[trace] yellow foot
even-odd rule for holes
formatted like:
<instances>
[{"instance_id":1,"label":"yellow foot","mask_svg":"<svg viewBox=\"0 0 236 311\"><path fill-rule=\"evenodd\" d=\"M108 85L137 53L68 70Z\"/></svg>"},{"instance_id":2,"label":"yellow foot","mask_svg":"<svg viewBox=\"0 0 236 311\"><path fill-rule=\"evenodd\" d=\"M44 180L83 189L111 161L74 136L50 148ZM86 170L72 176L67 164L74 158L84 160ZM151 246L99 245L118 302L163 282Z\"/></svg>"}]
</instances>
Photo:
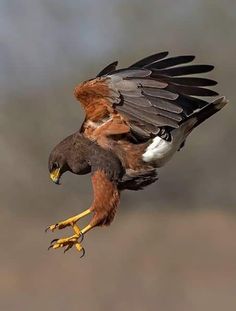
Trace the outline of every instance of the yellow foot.
<instances>
[{"instance_id":1,"label":"yellow foot","mask_svg":"<svg viewBox=\"0 0 236 311\"><path fill-rule=\"evenodd\" d=\"M82 242L83 238L83 234L81 235L76 234L72 236L67 238L56 239L52 240L48 249L52 248L55 249L65 247L64 252L64 253L70 249L74 246L75 246L77 250L82 252L81 259L85 254L85 250L80 243Z\"/></svg>"},{"instance_id":2,"label":"yellow foot","mask_svg":"<svg viewBox=\"0 0 236 311\"><path fill-rule=\"evenodd\" d=\"M75 234L72 236L67 238L55 239L50 243L49 249L51 248L55 249L63 247L65 247L65 248L64 252L69 251L67 250L71 249L74 245L78 251L82 251L82 257L84 256L85 252L84 248L80 245L83 239L85 233L92 229L92 225L88 225L84 228L81 231L80 229L76 222L80 219L91 213L91 209L88 209L80 214L79 214L64 221L59 222L59 223L48 226L45 231L49 231L47 230L53 231L56 229L62 229L66 227L71 226L73 229Z\"/></svg>"},{"instance_id":3,"label":"yellow foot","mask_svg":"<svg viewBox=\"0 0 236 311\"><path fill-rule=\"evenodd\" d=\"M76 224L76 222L80 219L91 213L91 211L92 210L88 209L83 212L77 215L60 222L55 224L53 224L47 227L45 230L46 231L51 230L49 231L54 231L56 229L62 229L69 226L72 226L76 234L81 231L80 230L79 228Z\"/></svg>"}]
</instances>

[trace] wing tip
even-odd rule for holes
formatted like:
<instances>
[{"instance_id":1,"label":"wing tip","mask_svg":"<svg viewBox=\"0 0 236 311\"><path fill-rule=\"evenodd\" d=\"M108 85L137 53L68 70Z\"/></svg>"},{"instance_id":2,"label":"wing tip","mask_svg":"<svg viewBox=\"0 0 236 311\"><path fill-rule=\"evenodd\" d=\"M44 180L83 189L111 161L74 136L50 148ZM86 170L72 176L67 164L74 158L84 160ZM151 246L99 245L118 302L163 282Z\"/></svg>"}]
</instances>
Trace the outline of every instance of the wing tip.
<instances>
[{"instance_id":1,"label":"wing tip","mask_svg":"<svg viewBox=\"0 0 236 311\"><path fill-rule=\"evenodd\" d=\"M109 74L111 72L115 71L118 64L118 61L115 61L111 63L104 68L98 73L96 77L100 77L104 75Z\"/></svg>"},{"instance_id":2,"label":"wing tip","mask_svg":"<svg viewBox=\"0 0 236 311\"><path fill-rule=\"evenodd\" d=\"M209 72L210 71L214 70L215 66L213 65L204 65L207 66L209 68Z\"/></svg>"},{"instance_id":3,"label":"wing tip","mask_svg":"<svg viewBox=\"0 0 236 311\"><path fill-rule=\"evenodd\" d=\"M223 107L229 103L229 99L228 101L225 96L223 96L219 98L212 102L212 103L215 107L217 110L221 110Z\"/></svg>"},{"instance_id":4,"label":"wing tip","mask_svg":"<svg viewBox=\"0 0 236 311\"><path fill-rule=\"evenodd\" d=\"M144 68L152 63L165 58L170 53L167 51L162 51L164 52L155 53L148 56L139 60L128 67L131 68L136 68L134 67L141 68L139 67Z\"/></svg>"}]
</instances>

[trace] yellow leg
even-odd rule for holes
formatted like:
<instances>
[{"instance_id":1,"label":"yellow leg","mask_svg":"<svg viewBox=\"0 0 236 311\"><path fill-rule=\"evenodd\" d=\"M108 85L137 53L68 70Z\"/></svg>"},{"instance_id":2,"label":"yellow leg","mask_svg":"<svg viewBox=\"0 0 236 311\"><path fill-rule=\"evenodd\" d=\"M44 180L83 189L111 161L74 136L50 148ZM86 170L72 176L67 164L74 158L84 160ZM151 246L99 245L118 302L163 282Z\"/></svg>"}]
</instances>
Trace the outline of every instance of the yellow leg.
<instances>
[{"instance_id":1,"label":"yellow leg","mask_svg":"<svg viewBox=\"0 0 236 311\"><path fill-rule=\"evenodd\" d=\"M82 232L80 233L84 234L93 228L91 225L88 225L80 231Z\"/></svg>"},{"instance_id":2,"label":"yellow leg","mask_svg":"<svg viewBox=\"0 0 236 311\"><path fill-rule=\"evenodd\" d=\"M92 210L88 209L83 212L58 223L48 226L45 231L52 230L50 231L54 231L56 229L62 229L66 227L71 226L73 227L78 220L90 214ZM79 228L78 225L77 228Z\"/></svg>"}]
</instances>

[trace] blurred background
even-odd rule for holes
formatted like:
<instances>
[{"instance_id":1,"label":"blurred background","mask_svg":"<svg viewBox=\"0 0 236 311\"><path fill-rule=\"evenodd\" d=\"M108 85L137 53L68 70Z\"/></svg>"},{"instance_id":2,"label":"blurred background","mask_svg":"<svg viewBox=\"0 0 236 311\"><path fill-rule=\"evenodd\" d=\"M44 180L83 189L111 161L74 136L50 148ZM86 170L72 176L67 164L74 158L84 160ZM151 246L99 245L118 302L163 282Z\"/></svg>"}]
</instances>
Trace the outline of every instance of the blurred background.
<instances>
[{"instance_id":1,"label":"blurred background","mask_svg":"<svg viewBox=\"0 0 236 311\"><path fill-rule=\"evenodd\" d=\"M0 261L0 310L7 311L71 310L105 310L218 311L236 309L236 280L235 147L235 108L236 2L232 0L159 1L123 0L67 0L0 0L0 142L1 146L0 165L1 169L0 188L0 240L1 244ZM81 81L93 77L107 64L118 59L121 66L126 66L147 55L169 49L171 55L192 54L197 56L196 62L213 64L217 68L208 76L220 82L216 89L230 100L231 104L194 131L183 150L159 173L160 181L141 192L123 192L121 204L112 227L92 230L85 238L86 257L81 260L74 249L64 255L61 250L47 252L49 241L56 237L71 235L70 230L44 234L44 228L48 225L69 217L89 207L92 196L89 176L80 177L66 174L62 180L62 186L58 187L51 183L48 176L47 161L49 153L55 144L79 128L83 117L83 112L73 96L74 86Z\"/></svg>"}]
</instances>

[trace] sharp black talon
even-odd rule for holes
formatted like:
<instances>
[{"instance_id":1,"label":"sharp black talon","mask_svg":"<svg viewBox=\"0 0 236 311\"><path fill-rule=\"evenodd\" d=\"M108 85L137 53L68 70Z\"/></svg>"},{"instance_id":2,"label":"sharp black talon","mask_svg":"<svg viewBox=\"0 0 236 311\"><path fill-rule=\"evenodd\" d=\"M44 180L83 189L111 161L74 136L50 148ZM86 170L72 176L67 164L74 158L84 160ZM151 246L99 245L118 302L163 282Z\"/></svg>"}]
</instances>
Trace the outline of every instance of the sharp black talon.
<instances>
[{"instance_id":1,"label":"sharp black talon","mask_svg":"<svg viewBox=\"0 0 236 311\"><path fill-rule=\"evenodd\" d=\"M78 240L79 245L84 239L84 235L83 232L80 232L79 238L77 238L81 240Z\"/></svg>"},{"instance_id":2,"label":"sharp black talon","mask_svg":"<svg viewBox=\"0 0 236 311\"><path fill-rule=\"evenodd\" d=\"M46 232L50 229L52 232L56 229L58 228L58 224L55 224L55 228L51 229L50 228L51 226L46 227L45 232Z\"/></svg>"},{"instance_id":3,"label":"sharp black talon","mask_svg":"<svg viewBox=\"0 0 236 311\"><path fill-rule=\"evenodd\" d=\"M50 245L48 248L49 251L53 246L54 245Z\"/></svg>"},{"instance_id":4,"label":"sharp black talon","mask_svg":"<svg viewBox=\"0 0 236 311\"><path fill-rule=\"evenodd\" d=\"M81 249L82 252L82 256L81 254L80 258L84 257L85 253L85 249L83 247L82 250Z\"/></svg>"},{"instance_id":5,"label":"sharp black talon","mask_svg":"<svg viewBox=\"0 0 236 311\"><path fill-rule=\"evenodd\" d=\"M66 248L65 247L64 254L71 248L72 248L73 244L69 244Z\"/></svg>"},{"instance_id":6,"label":"sharp black talon","mask_svg":"<svg viewBox=\"0 0 236 311\"><path fill-rule=\"evenodd\" d=\"M50 246L51 245L55 242L56 242L60 239L56 238L54 239L50 242Z\"/></svg>"}]
</instances>

